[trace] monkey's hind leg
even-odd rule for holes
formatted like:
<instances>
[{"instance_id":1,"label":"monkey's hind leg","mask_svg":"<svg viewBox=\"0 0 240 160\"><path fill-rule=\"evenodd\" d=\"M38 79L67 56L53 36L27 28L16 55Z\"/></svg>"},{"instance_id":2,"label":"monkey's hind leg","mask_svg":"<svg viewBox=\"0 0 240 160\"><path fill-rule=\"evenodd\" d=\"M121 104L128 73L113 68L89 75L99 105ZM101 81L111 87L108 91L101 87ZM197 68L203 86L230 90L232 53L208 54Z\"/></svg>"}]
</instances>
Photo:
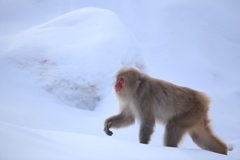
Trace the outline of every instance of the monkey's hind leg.
<instances>
[{"instance_id":1,"label":"monkey's hind leg","mask_svg":"<svg viewBox=\"0 0 240 160\"><path fill-rule=\"evenodd\" d=\"M212 151L218 153L225 154L226 156L227 152L227 148L226 144L225 144L218 138L214 135L212 131L210 126L209 125L209 121L210 120L206 119L201 123L199 124L195 127L189 131L189 134L194 142L201 148L207 150Z\"/></svg>"},{"instance_id":2,"label":"monkey's hind leg","mask_svg":"<svg viewBox=\"0 0 240 160\"><path fill-rule=\"evenodd\" d=\"M167 124L165 128L164 139L164 146L174 147L178 147L178 144L181 140L186 131L187 130L183 127L174 123L175 122L171 122Z\"/></svg>"}]
</instances>

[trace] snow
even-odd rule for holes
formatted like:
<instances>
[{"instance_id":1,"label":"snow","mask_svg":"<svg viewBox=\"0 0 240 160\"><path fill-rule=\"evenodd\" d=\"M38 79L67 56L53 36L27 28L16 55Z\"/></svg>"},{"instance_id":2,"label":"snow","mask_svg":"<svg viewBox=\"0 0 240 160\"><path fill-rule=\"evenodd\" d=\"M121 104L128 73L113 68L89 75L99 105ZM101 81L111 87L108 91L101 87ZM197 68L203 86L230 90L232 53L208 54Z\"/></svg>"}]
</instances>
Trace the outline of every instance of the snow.
<instances>
[{"instance_id":1,"label":"snow","mask_svg":"<svg viewBox=\"0 0 240 160\"><path fill-rule=\"evenodd\" d=\"M146 145L129 142L97 136L80 134L64 132L47 131L32 129L21 127L3 122L1 122L1 134L4 138L1 137L1 150L4 154L0 156L1 159L15 159L17 154L19 156L17 159L29 160L32 159L40 160L45 159L59 159L57 160L66 159L104 159L108 160L115 159L140 159L138 160L150 159L154 160L160 157L168 160L175 159L177 154L182 159L194 159L198 160L205 159L217 159L221 160L234 159L229 157L218 154L213 154L209 152L201 150L179 149L166 147L146 146ZM13 140L15 145L9 145ZM147 153L140 156L139 157L139 153Z\"/></svg>"},{"instance_id":2,"label":"snow","mask_svg":"<svg viewBox=\"0 0 240 160\"><path fill-rule=\"evenodd\" d=\"M63 15L51 21L41 25L37 26L11 37L5 38L8 40L2 40L11 42L10 46L0 46L5 50L4 54L20 68L29 71L36 76L37 80L42 84L43 88L57 96L69 105L75 106L84 109L94 110L97 102L101 100L105 87L111 84L116 70L128 66L136 67L143 70L144 64L141 58L139 48L134 38L112 11L90 8L77 10Z\"/></svg>"},{"instance_id":3,"label":"snow","mask_svg":"<svg viewBox=\"0 0 240 160\"><path fill-rule=\"evenodd\" d=\"M92 0L88 1L66 0L55 1L29 0L1 0L0 5L0 117L0 159L144 159L240 159L240 107L240 75L239 71L240 65L240 18L239 1L235 0L190 1L186 0L180 2L176 0L164 1L151 0L147 1L112 1L108 0L102 1ZM163 126L157 125L149 145L139 144L138 139L139 124L123 129L113 130L113 136L109 137L103 132L103 123L106 118L117 113L118 102L112 93L111 88L115 73L118 69L129 66L137 68L153 77L166 80L179 85L185 86L205 92L212 100L209 113L215 133L232 149L227 156L199 149L187 135L178 148L162 147Z\"/></svg>"}]
</instances>

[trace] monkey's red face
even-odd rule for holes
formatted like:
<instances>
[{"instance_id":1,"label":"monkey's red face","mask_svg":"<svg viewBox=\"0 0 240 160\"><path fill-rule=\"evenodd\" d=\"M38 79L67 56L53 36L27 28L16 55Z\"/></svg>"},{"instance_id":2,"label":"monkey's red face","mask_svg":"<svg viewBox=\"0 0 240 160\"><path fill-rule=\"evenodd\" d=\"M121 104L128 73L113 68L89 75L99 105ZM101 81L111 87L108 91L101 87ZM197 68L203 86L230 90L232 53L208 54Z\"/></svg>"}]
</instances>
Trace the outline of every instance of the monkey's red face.
<instances>
[{"instance_id":1,"label":"monkey's red face","mask_svg":"<svg viewBox=\"0 0 240 160\"><path fill-rule=\"evenodd\" d=\"M122 87L123 82L124 84L124 78L122 77L117 77L117 81L115 86L115 90L117 93L120 92L120 91Z\"/></svg>"}]
</instances>

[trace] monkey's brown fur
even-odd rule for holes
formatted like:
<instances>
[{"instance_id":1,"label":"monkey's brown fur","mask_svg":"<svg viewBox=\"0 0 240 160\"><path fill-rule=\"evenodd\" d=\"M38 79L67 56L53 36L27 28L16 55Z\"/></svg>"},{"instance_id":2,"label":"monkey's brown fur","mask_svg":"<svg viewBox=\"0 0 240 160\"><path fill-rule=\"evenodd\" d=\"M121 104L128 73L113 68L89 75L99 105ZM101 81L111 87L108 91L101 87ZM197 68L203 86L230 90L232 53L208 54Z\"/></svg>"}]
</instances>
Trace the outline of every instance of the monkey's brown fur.
<instances>
[{"instance_id":1,"label":"monkey's brown fur","mask_svg":"<svg viewBox=\"0 0 240 160\"><path fill-rule=\"evenodd\" d=\"M114 86L118 84L117 78L122 77L125 81L119 85L121 85L120 91L115 90L116 97L118 98L119 102L120 113L105 120L104 132L109 135L114 134L108 128L117 128L126 127L134 123L136 118L140 121L141 125L140 126L139 139L140 143L148 144L151 136L154 130L155 122L166 124L164 136L164 146L177 147L183 135L188 132L191 137L196 144L203 149L223 154L227 154L227 147L223 142L214 135L209 124L208 116L207 114L210 101L208 97L203 93L188 88L175 85L165 81L152 78L144 74L133 68L123 68L117 72L116 79Z\"/></svg>"}]
</instances>

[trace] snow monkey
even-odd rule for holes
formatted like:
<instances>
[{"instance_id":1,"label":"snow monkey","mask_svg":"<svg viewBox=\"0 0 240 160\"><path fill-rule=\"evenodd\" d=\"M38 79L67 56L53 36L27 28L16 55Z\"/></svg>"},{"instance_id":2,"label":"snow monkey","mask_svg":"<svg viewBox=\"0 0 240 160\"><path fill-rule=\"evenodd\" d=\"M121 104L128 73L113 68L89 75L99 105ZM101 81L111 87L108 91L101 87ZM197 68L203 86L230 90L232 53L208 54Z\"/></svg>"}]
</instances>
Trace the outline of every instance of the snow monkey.
<instances>
[{"instance_id":1,"label":"snow monkey","mask_svg":"<svg viewBox=\"0 0 240 160\"><path fill-rule=\"evenodd\" d=\"M139 139L140 143L148 144L156 122L165 124L164 142L164 146L177 147L182 137L186 133L188 133L196 144L203 149L223 154L227 154L227 146L218 138L214 135L209 124L208 113L208 106L210 102L209 98L204 93L184 87L178 86L168 82L150 77L133 68L123 68L117 72L116 79L114 85L114 89L116 96L119 101L119 107L120 113L105 120L104 129L107 135L111 136L114 133L108 129L115 128L127 127L135 122L135 118L139 120L140 124Z\"/></svg>"}]
</instances>

